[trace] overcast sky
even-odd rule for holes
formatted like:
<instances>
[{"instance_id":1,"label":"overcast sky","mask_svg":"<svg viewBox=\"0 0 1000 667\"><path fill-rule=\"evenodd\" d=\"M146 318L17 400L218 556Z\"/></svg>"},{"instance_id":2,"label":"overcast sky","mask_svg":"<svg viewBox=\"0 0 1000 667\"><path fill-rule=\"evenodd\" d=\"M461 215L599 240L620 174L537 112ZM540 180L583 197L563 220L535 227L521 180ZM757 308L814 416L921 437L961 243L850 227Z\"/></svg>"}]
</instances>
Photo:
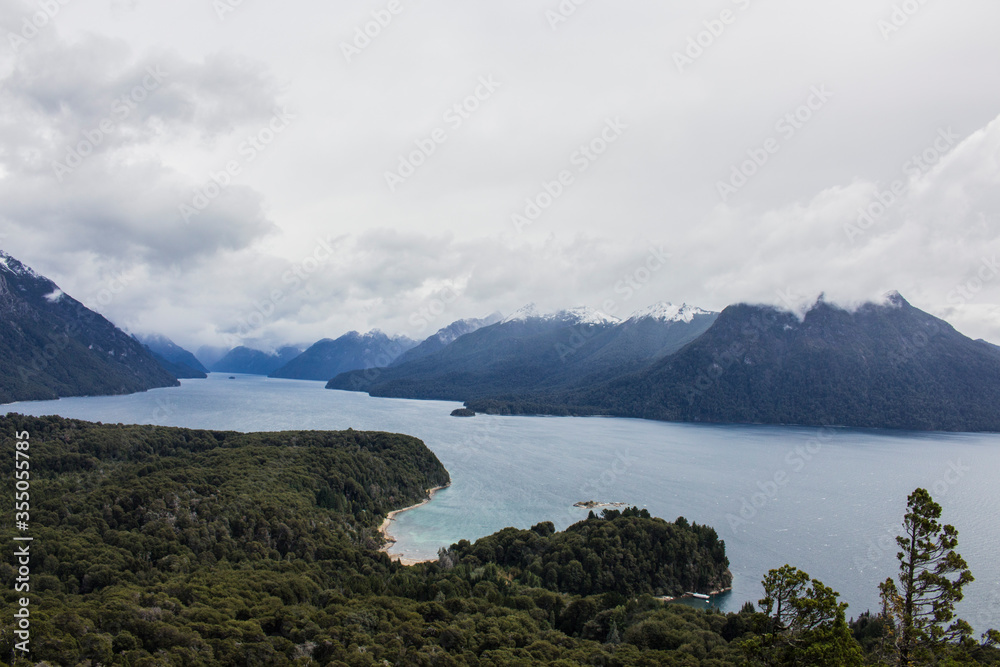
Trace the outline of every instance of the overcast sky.
<instances>
[{"instance_id":1,"label":"overcast sky","mask_svg":"<svg viewBox=\"0 0 1000 667\"><path fill-rule=\"evenodd\" d=\"M998 4L987 0L940 2L849 0L836 3L749 0L705 2L574 0L291 2L255 0L3 0L0 14L0 246L130 332L166 334L184 346L301 343L374 327L420 338L456 319L511 311L532 300L544 308L590 305L619 317L661 300L718 310L739 300L797 307L824 292L839 303L857 303L897 289L914 305L949 321L965 334L1000 342L1000 118Z\"/></svg>"}]
</instances>

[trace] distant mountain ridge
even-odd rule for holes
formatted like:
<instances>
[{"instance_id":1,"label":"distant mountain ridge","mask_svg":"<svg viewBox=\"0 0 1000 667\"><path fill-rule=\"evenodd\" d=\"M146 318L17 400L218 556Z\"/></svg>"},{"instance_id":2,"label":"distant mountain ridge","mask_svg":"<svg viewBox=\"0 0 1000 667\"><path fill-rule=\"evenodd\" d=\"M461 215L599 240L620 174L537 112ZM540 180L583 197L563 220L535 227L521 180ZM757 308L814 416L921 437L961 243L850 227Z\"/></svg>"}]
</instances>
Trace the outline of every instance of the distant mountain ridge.
<instances>
[{"instance_id":1,"label":"distant mountain ridge","mask_svg":"<svg viewBox=\"0 0 1000 667\"><path fill-rule=\"evenodd\" d=\"M531 303L504 318L499 315L456 321L419 343L403 336L391 337L377 330L321 340L308 348L285 347L273 353L237 346L209 366L211 371L327 381L326 388L366 392L374 396L462 401L474 411L498 414L608 415L672 421L820 425L924 430L1000 432L1000 346L961 335L947 323L914 307L894 291L881 301L846 310L821 298L802 315L767 306L736 303L717 313L684 304L659 303L620 319L590 308L574 308L545 313ZM0 402L49 399L65 396L120 394L178 385L177 377L203 377L207 366L164 336L131 337L8 254L0 250ZM199 355L219 356L215 349L199 348Z\"/></svg>"},{"instance_id":2,"label":"distant mountain ridge","mask_svg":"<svg viewBox=\"0 0 1000 667\"><path fill-rule=\"evenodd\" d=\"M231 350L218 361L210 366L211 372L251 374L252 375L268 375L298 356L303 351L299 348L290 346L281 348L275 352L269 353L243 346L239 346Z\"/></svg>"},{"instance_id":3,"label":"distant mountain ridge","mask_svg":"<svg viewBox=\"0 0 1000 667\"><path fill-rule=\"evenodd\" d=\"M151 334L149 335L136 335L135 338L149 349L157 361L176 378L193 378L206 379L208 371L192 353L177 345L166 336Z\"/></svg>"},{"instance_id":4,"label":"distant mountain ridge","mask_svg":"<svg viewBox=\"0 0 1000 667\"><path fill-rule=\"evenodd\" d=\"M617 318L605 314L593 308L584 306L547 313L542 313L534 303L530 303L516 311L501 321L503 323L534 321L545 321L558 323L592 325L601 325L616 324L620 322Z\"/></svg>"},{"instance_id":5,"label":"distant mountain ridge","mask_svg":"<svg viewBox=\"0 0 1000 667\"><path fill-rule=\"evenodd\" d=\"M460 337L496 323L503 319L502 315L498 312L490 315L485 318L472 318L459 320L441 329L411 349L406 351L394 360L391 365L395 366L427 356L447 346Z\"/></svg>"},{"instance_id":6,"label":"distant mountain ridge","mask_svg":"<svg viewBox=\"0 0 1000 667\"><path fill-rule=\"evenodd\" d=\"M132 393L160 387L178 386L178 380L161 366L146 347L64 292L48 278L41 276L5 252L0 251L0 403L27 400L45 400L68 396L108 395Z\"/></svg>"},{"instance_id":7,"label":"distant mountain ridge","mask_svg":"<svg viewBox=\"0 0 1000 667\"><path fill-rule=\"evenodd\" d=\"M417 346L417 342L403 336L390 337L376 329L364 334L352 331L336 339L323 339L269 374L270 377L292 379L326 381L343 372L389 365L403 353Z\"/></svg>"},{"instance_id":8,"label":"distant mountain ridge","mask_svg":"<svg viewBox=\"0 0 1000 667\"><path fill-rule=\"evenodd\" d=\"M197 360L210 372L213 366L230 352L231 348L220 346L201 345L194 353Z\"/></svg>"},{"instance_id":9,"label":"distant mountain ridge","mask_svg":"<svg viewBox=\"0 0 1000 667\"><path fill-rule=\"evenodd\" d=\"M869 303L850 311L820 300L801 317L772 307L736 304L717 314L687 305L657 304L620 321L588 309L574 309L545 314L528 305L500 322L461 337L425 357L362 373L345 373L329 381L327 388L369 392L372 396L459 400L477 412L500 414L601 414L672 421L821 425L949 431L1000 431L1000 346L964 337L945 322L913 307L894 291L880 303Z\"/></svg>"},{"instance_id":10,"label":"distant mountain ridge","mask_svg":"<svg viewBox=\"0 0 1000 667\"><path fill-rule=\"evenodd\" d=\"M582 382L593 382L608 379L623 369L637 369L693 340L710 326L716 315L707 311L684 311L688 320L666 320L647 315L624 322L589 308L578 308L542 314L532 303L500 321L460 337L433 353L372 372L345 373L332 379L327 388L365 391L376 396L457 400L465 401L490 397L524 397L567 388Z\"/></svg>"},{"instance_id":11,"label":"distant mountain ridge","mask_svg":"<svg viewBox=\"0 0 1000 667\"><path fill-rule=\"evenodd\" d=\"M712 327L694 342L643 371L624 374L609 381L540 397L538 403L551 409L558 405L577 414L605 414L672 421L821 425L951 431L1000 431L1000 356L988 344L962 336L947 323L913 307L895 292L882 304L868 303L853 312L819 301L800 320L797 316L771 307L740 304L724 309ZM518 413L528 406L472 401L472 409Z\"/></svg>"},{"instance_id":12,"label":"distant mountain ridge","mask_svg":"<svg viewBox=\"0 0 1000 667\"><path fill-rule=\"evenodd\" d=\"M990 351L1000 356L1000 346L990 343L982 339L978 339L977 342L984 344Z\"/></svg>"}]
</instances>

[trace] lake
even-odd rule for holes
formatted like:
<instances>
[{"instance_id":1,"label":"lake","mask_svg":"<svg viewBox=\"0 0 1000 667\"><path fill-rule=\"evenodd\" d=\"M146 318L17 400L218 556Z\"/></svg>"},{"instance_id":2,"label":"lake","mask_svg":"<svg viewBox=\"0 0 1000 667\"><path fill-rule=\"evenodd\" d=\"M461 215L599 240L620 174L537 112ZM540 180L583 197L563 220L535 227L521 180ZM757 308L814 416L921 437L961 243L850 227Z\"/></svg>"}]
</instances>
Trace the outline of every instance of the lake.
<instances>
[{"instance_id":1,"label":"lake","mask_svg":"<svg viewBox=\"0 0 1000 667\"><path fill-rule=\"evenodd\" d=\"M406 433L423 439L452 474L452 486L437 493L431 503L398 516L391 531L398 541L392 553L411 558L434 558L439 547L464 539L473 540L507 526L524 528L549 519L561 530L588 513L571 505L579 501L622 502L647 508L653 515L674 521L678 516L715 527L726 546L734 578L733 591L712 600L721 609L734 611L761 596L760 580L768 570L789 563L826 583L850 603L848 617L879 607L877 583L896 573L895 542L909 493L918 487L927 488L944 509L942 520L959 529L959 548L975 578L958 610L980 632L1000 624L1000 446L1000 435L935 433L793 427L682 424L614 418L497 417L451 418L458 403L372 398L364 394L325 390L323 383L213 374L206 380L182 380L182 386L126 396L76 398L6 405L5 411L36 415L54 414L86 420L248 431L302 429L358 429Z\"/></svg>"}]
</instances>

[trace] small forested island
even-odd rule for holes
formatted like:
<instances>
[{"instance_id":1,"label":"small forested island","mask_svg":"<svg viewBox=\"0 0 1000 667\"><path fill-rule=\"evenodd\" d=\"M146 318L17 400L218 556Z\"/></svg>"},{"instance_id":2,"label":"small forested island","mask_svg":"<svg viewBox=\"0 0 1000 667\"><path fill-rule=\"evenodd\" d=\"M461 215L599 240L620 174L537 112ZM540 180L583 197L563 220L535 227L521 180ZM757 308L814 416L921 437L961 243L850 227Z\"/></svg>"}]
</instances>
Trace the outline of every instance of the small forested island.
<instances>
[{"instance_id":1,"label":"small forested island","mask_svg":"<svg viewBox=\"0 0 1000 667\"><path fill-rule=\"evenodd\" d=\"M664 603L656 597L719 591L731 584L724 544L713 529L681 518L669 523L635 507L596 513L558 533L549 521L442 548L436 561L407 567L385 555L379 528L388 513L423 501L429 489L450 483L448 472L423 442L405 435L353 431L246 433L93 423L54 417L0 416L1 454L13 462L16 440L30 441L30 576L25 580L6 558L0 565L4 609L12 610L30 596L30 656L15 648L20 640L9 628L0 633L0 656L12 665L240 665L477 665L830 665L884 664L901 656L919 665L928 654L949 664L1000 664L997 632L974 642L962 626L942 637L908 621L906 577L884 583L885 611L849 622L835 592L790 566L771 571L764 581L765 599L731 614ZM964 566L948 529L934 522L941 510L926 494L914 493L907 518L916 517L921 549L944 543L945 577ZM951 623L948 611L959 582L944 601L915 600ZM7 525L8 544L16 531Z\"/></svg>"},{"instance_id":2,"label":"small forested island","mask_svg":"<svg viewBox=\"0 0 1000 667\"><path fill-rule=\"evenodd\" d=\"M466 408L459 408L451 411L451 416L456 417L476 417L476 411Z\"/></svg>"}]
</instances>

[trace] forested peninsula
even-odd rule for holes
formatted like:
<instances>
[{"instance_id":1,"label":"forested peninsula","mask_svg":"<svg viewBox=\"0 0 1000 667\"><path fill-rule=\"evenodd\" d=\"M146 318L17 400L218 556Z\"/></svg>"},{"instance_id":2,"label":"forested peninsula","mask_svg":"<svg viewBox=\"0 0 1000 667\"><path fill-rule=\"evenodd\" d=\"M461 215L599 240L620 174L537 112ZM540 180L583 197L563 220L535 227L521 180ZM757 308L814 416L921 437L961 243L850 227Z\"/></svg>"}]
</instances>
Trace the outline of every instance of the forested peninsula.
<instances>
[{"instance_id":1,"label":"forested peninsula","mask_svg":"<svg viewBox=\"0 0 1000 667\"><path fill-rule=\"evenodd\" d=\"M6 558L0 567L5 609L14 609L21 597L30 595L31 653L17 652L11 625L0 634L0 659L12 664L161 666L166 665L731 665L765 656L772 647L808 648L848 662L817 662L809 664L861 664L858 637L872 644L883 626L868 616L848 628L835 594L808 597L813 629L792 644L777 643L769 608L727 614L662 603L657 597L725 588L731 582L724 544L713 529L679 518L671 523L636 508L602 511L558 533L548 521L526 530L509 528L474 542L462 541L442 550L435 562L405 567L381 551L380 524L389 512L422 501L430 488L449 484L449 474L425 444L410 436L356 431L248 433L91 423L54 417L11 416L0 418L4 460L15 460L15 441L26 439L31 485L30 592L14 592L19 573ZM987 645L977 647L974 661L997 664L997 652ZM8 544L17 533L9 523L4 530Z\"/></svg>"}]
</instances>

